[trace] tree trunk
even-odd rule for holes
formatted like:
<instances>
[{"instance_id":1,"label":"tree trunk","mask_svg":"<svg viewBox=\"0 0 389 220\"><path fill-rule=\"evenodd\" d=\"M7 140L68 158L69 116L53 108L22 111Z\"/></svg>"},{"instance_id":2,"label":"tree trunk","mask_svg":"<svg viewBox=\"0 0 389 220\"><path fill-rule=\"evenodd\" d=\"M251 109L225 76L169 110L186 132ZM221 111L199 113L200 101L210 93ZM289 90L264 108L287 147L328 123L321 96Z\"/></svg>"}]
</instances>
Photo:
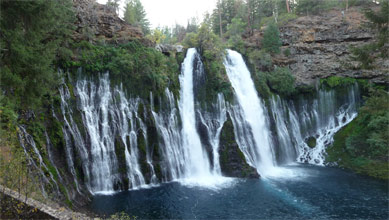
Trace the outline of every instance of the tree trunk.
<instances>
[{"instance_id":1,"label":"tree trunk","mask_svg":"<svg viewBox=\"0 0 389 220\"><path fill-rule=\"evenodd\" d=\"M290 13L289 0L286 0L286 4L287 12Z\"/></svg>"},{"instance_id":2,"label":"tree trunk","mask_svg":"<svg viewBox=\"0 0 389 220\"><path fill-rule=\"evenodd\" d=\"M219 20L220 33L220 37L221 39L223 34L222 29L222 25L221 10L221 5L220 0L219 0L218 5Z\"/></svg>"},{"instance_id":3,"label":"tree trunk","mask_svg":"<svg viewBox=\"0 0 389 220\"><path fill-rule=\"evenodd\" d=\"M251 16L251 11L250 4L250 0L247 1L248 16L248 21L249 33L250 37L252 33Z\"/></svg>"}]
</instances>

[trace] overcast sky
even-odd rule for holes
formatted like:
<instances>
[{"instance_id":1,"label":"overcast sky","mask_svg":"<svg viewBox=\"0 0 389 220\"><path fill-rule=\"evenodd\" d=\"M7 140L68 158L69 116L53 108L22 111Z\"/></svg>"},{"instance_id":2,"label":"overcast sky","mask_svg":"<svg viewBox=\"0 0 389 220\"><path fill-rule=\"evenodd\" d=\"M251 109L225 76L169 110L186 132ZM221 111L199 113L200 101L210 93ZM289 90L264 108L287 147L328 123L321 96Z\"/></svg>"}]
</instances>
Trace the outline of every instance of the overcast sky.
<instances>
[{"instance_id":1,"label":"overcast sky","mask_svg":"<svg viewBox=\"0 0 389 220\"><path fill-rule=\"evenodd\" d=\"M197 17L201 21L205 12L210 12L214 9L216 4L216 0L141 0L147 14L147 17L151 24L152 28L159 26L167 26L171 27L177 23L182 25L186 25L188 20L193 17ZM104 4L108 1L106 0L97 0L97 2ZM125 0L121 0L121 7L123 10Z\"/></svg>"}]
</instances>

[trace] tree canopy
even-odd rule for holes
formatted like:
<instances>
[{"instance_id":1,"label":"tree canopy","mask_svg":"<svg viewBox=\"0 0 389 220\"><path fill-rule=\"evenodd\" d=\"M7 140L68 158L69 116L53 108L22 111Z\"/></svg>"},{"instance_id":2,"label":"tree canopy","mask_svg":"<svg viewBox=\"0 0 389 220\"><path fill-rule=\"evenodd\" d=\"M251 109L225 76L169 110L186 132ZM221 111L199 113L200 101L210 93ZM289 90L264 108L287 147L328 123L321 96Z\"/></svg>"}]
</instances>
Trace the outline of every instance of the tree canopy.
<instances>
[{"instance_id":1,"label":"tree canopy","mask_svg":"<svg viewBox=\"0 0 389 220\"><path fill-rule=\"evenodd\" d=\"M73 29L74 16L70 0L59 0L55 1L49 0L21 1L1 0L0 27L0 49L1 47L0 76L1 87L6 97L1 97L3 102L7 102L16 106L35 106L40 104L43 95L51 93L57 84L57 72L54 66L55 58L63 55L67 52L64 46L69 39Z\"/></svg>"}]
</instances>

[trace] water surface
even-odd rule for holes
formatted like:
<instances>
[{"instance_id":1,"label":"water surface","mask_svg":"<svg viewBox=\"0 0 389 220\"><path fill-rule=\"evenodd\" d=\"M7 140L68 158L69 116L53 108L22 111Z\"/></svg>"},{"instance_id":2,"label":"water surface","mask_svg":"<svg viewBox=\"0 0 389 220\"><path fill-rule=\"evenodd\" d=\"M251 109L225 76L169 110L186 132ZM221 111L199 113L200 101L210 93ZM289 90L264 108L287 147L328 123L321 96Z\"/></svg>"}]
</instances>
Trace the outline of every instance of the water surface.
<instances>
[{"instance_id":1,"label":"water surface","mask_svg":"<svg viewBox=\"0 0 389 220\"><path fill-rule=\"evenodd\" d=\"M112 195L98 195L93 198L91 209L97 213L107 215L123 211L140 219L239 219L355 219L388 219L388 182L362 176L335 168L321 167L306 165L287 166L283 172L275 177L262 178L257 180L235 179L214 187L205 187L193 186L176 182L163 184L152 188L122 192Z\"/></svg>"}]
</instances>

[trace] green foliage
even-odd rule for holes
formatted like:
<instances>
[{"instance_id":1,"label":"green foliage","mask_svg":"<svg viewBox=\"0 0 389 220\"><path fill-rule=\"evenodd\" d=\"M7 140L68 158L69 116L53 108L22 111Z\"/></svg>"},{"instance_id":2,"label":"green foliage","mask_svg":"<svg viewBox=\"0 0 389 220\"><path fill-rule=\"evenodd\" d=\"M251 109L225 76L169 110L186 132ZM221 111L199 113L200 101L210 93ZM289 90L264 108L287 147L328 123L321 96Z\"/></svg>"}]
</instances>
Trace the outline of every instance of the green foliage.
<instances>
[{"instance_id":1,"label":"green foliage","mask_svg":"<svg viewBox=\"0 0 389 220\"><path fill-rule=\"evenodd\" d=\"M246 24L247 25L242 19L238 18L233 18L232 21L232 23L227 26L227 31L225 35L225 36L229 38L228 43L228 47L235 50L242 52L244 51L244 42L242 38L242 34L246 28Z\"/></svg>"},{"instance_id":2,"label":"green foliage","mask_svg":"<svg viewBox=\"0 0 389 220\"><path fill-rule=\"evenodd\" d=\"M388 172L388 161L389 157L388 153L389 139L389 113L387 110L389 106L389 95L384 90L377 90L366 100L365 105L361 107L360 112L356 119L336 134L334 138L334 144L327 150L329 162L336 162L342 167L348 168L360 173L366 174L375 177L385 179L389 179Z\"/></svg>"},{"instance_id":3,"label":"green foliage","mask_svg":"<svg viewBox=\"0 0 389 220\"><path fill-rule=\"evenodd\" d=\"M193 48L198 46L198 41L197 36L199 36L195 33L187 33L183 41L184 46L188 48Z\"/></svg>"},{"instance_id":4,"label":"green foliage","mask_svg":"<svg viewBox=\"0 0 389 220\"><path fill-rule=\"evenodd\" d=\"M118 15L119 13L119 5L120 7L119 2L121 0L108 0L106 4L108 6L112 7L115 11Z\"/></svg>"},{"instance_id":5,"label":"green foliage","mask_svg":"<svg viewBox=\"0 0 389 220\"><path fill-rule=\"evenodd\" d=\"M367 44L360 47L351 47L350 49L352 54L351 58L353 59L351 60L359 61L361 64L359 68L366 69L370 69L374 68L373 63L375 59L372 52L377 49L377 45L373 43L371 44Z\"/></svg>"},{"instance_id":6,"label":"green foliage","mask_svg":"<svg viewBox=\"0 0 389 220\"><path fill-rule=\"evenodd\" d=\"M220 24L222 28L222 32L224 33L228 30L227 29L228 24L231 24L233 19L237 17L239 12L242 11L243 3L243 1L233 0L219 0L211 16L212 29L214 33L220 36L223 34L220 31Z\"/></svg>"},{"instance_id":7,"label":"green foliage","mask_svg":"<svg viewBox=\"0 0 389 220\"><path fill-rule=\"evenodd\" d=\"M149 34L145 37L148 39L153 42L157 44L163 43L165 41L166 37L166 36L162 31L158 29L155 29L151 31L151 34Z\"/></svg>"},{"instance_id":8,"label":"green foliage","mask_svg":"<svg viewBox=\"0 0 389 220\"><path fill-rule=\"evenodd\" d=\"M324 79L320 79L320 84L330 88L343 87L345 87L349 85L353 85L357 80L353 78L336 76L332 76Z\"/></svg>"},{"instance_id":9,"label":"green foliage","mask_svg":"<svg viewBox=\"0 0 389 220\"><path fill-rule=\"evenodd\" d=\"M200 27L197 33L191 33L187 35L184 41L186 47L192 47L197 48L202 57L207 80L205 86L206 90L205 93L204 98L206 102L211 102L215 100L218 93L222 92L227 99L232 98L232 92L230 84L226 74L224 65L223 64L225 53L225 46L217 35L212 32L209 25L204 22Z\"/></svg>"},{"instance_id":10,"label":"green foliage","mask_svg":"<svg viewBox=\"0 0 389 220\"><path fill-rule=\"evenodd\" d=\"M74 15L72 11L72 4L70 0L61 0L55 1L47 0L25 1L15 1L6 0L1 1L0 26L1 31L0 46L0 54L1 58L0 65L0 76L1 88L8 102L13 102L13 105L18 108L29 106L30 108L40 106L42 96L46 94L51 94L58 83L56 70L53 65L57 55L63 54L62 47L70 38L73 28Z\"/></svg>"},{"instance_id":11,"label":"green foliage","mask_svg":"<svg viewBox=\"0 0 389 220\"><path fill-rule=\"evenodd\" d=\"M380 4L381 6L380 11L376 12L369 8L365 10L365 15L367 19L368 17L369 22L369 26L378 30L378 36L375 42L359 47L353 47L350 49L352 54L352 59L361 62L360 68L367 69L371 69L375 66L373 64L375 60L375 52L380 52L380 56L385 59L388 58L388 50L385 45L387 42L389 35L388 27L389 25L389 0L383 0Z\"/></svg>"},{"instance_id":12,"label":"green foliage","mask_svg":"<svg viewBox=\"0 0 389 220\"><path fill-rule=\"evenodd\" d=\"M255 65L255 68L259 69L263 71L270 71L273 67L272 58L270 54L263 50L253 50L248 54L249 62Z\"/></svg>"},{"instance_id":13,"label":"green foliage","mask_svg":"<svg viewBox=\"0 0 389 220\"><path fill-rule=\"evenodd\" d=\"M340 2L338 1L324 0L298 0L297 3L296 12L297 14L306 15L313 15L326 11L335 7L339 7L340 6Z\"/></svg>"},{"instance_id":14,"label":"green foliage","mask_svg":"<svg viewBox=\"0 0 389 220\"><path fill-rule=\"evenodd\" d=\"M126 5L125 8L124 16L124 20L130 24L141 28L144 34L146 35L150 33L150 24L147 18L146 17L146 13L142 4L140 0L128 0Z\"/></svg>"},{"instance_id":15,"label":"green foliage","mask_svg":"<svg viewBox=\"0 0 389 220\"><path fill-rule=\"evenodd\" d=\"M269 86L267 84L267 74L268 73L259 71L259 72L256 73L254 77L254 81L256 89L261 97L266 99L270 97L271 93Z\"/></svg>"},{"instance_id":16,"label":"green foliage","mask_svg":"<svg viewBox=\"0 0 389 220\"><path fill-rule=\"evenodd\" d=\"M145 99L149 98L150 91L157 95L161 95L167 86L177 95L179 89L178 80L178 65L174 57L167 57L152 48L145 47L137 41L133 41L126 44L117 46L111 45L94 45L87 42L81 42L73 46L79 50L75 54L77 62L68 62L65 66L75 69L82 67L84 72L93 75L99 73L109 72L111 77L111 81L116 84L121 83L131 94L136 94Z\"/></svg>"},{"instance_id":17,"label":"green foliage","mask_svg":"<svg viewBox=\"0 0 389 220\"><path fill-rule=\"evenodd\" d=\"M280 53L280 48L282 45L282 43L280 39L279 32L277 25L273 22L271 22L266 28L262 41L262 49L263 49L267 52L271 53L276 54Z\"/></svg>"},{"instance_id":18,"label":"green foliage","mask_svg":"<svg viewBox=\"0 0 389 220\"><path fill-rule=\"evenodd\" d=\"M267 78L268 80L269 87L277 93L284 96L289 96L295 92L295 79L288 68L277 67L275 70L269 73Z\"/></svg>"},{"instance_id":19,"label":"green foliage","mask_svg":"<svg viewBox=\"0 0 389 220\"><path fill-rule=\"evenodd\" d=\"M288 48L284 50L283 53L286 57L289 57L291 54L290 49Z\"/></svg>"},{"instance_id":20,"label":"green foliage","mask_svg":"<svg viewBox=\"0 0 389 220\"><path fill-rule=\"evenodd\" d=\"M277 23L278 27L280 27L284 25L290 21L296 19L298 16L294 13L285 13L277 16ZM262 27L266 26L271 23L274 22L275 22L275 17L273 16L269 17L266 17L262 18L259 26Z\"/></svg>"},{"instance_id":21,"label":"green foliage","mask_svg":"<svg viewBox=\"0 0 389 220\"><path fill-rule=\"evenodd\" d=\"M119 212L117 213L116 213L110 216L108 219L117 220L117 219L124 220L136 220L137 218L136 216L132 216L132 217L127 214L128 213L123 212Z\"/></svg>"}]
</instances>

